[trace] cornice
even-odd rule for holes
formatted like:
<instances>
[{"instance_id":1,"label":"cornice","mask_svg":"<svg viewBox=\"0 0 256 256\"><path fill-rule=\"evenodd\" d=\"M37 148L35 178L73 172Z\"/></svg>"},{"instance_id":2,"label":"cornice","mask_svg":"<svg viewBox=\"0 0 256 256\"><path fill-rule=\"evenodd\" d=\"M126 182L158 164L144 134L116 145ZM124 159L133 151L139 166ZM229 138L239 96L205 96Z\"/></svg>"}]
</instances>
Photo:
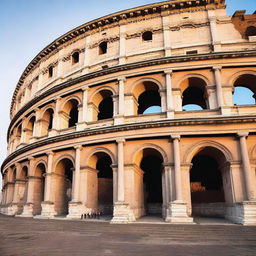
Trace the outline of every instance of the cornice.
<instances>
[{"instance_id":1,"label":"cornice","mask_svg":"<svg viewBox=\"0 0 256 256\"><path fill-rule=\"evenodd\" d=\"M161 58L150 60L138 62L110 67L106 69L89 73L73 79L64 82L54 86L40 95L35 97L20 109L15 115L12 119L9 126L7 134L7 141L9 137L10 130L13 125L24 112L30 108L35 104L46 97L54 93L71 86L78 83L102 76L119 72L124 71L145 67L159 65L183 62L210 60L229 58L254 57L256 56L256 50L249 51L224 52L204 54L188 55Z\"/></svg>"},{"instance_id":2,"label":"cornice","mask_svg":"<svg viewBox=\"0 0 256 256\"><path fill-rule=\"evenodd\" d=\"M66 33L55 40L47 46L40 52L36 56L29 64L24 71L21 76L15 90L13 95L11 107L12 107L16 96L20 87L23 83L26 76L30 72L36 67L37 67L39 62L53 52L57 50L64 44L70 41L87 34L91 33L95 30L105 26L117 23L117 24L125 20L139 17L140 16L145 16L156 13L160 13L165 12L174 13L181 9L198 8L212 8L225 8L225 0L170 0L168 1L164 1L153 4L150 4L133 8L107 15L89 22L83 24Z\"/></svg>"},{"instance_id":3,"label":"cornice","mask_svg":"<svg viewBox=\"0 0 256 256\"><path fill-rule=\"evenodd\" d=\"M134 123L130 124L128 123L120 125L105 127L101 127L90 130L79 131L67 134L64 134L44 139L25 146L22 148L17 150L11 154L6 158L2 164L1 171L3 174L4 166L16 157L33 149L54 143L83 137L92 136L101 134L121 132L125 131L134 130L155 128L164 127L186 126L199 125L211 125L226 124L249 123L256 123L256 116L242 116L244 117L236 116L224 116L220 117L192 118L178 119L170 120L158 120L146 122L138 123Z\"/></svg>"}]
</instances>

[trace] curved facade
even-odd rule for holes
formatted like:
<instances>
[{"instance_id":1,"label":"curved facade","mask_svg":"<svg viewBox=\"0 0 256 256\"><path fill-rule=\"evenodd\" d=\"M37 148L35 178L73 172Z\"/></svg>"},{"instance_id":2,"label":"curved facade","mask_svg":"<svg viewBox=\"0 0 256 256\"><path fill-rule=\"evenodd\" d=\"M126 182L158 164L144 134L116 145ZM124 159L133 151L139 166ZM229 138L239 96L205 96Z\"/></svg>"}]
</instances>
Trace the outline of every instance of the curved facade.
<instances>
[{"instance_id":1,"label":"curved facade","mask_svg":"<svg viewBox=\"0 0 256 256\"><path fill-rule=\"evenodd\" d=\"M10 114L11 122L8 131L8 155L1 167L3 178L1 212L7 215L52 217L64 215L68 218L80 218L82 214L112 215L112 222L131 222L145 215L160 215L168 222L191 223L194 216L216 216L226 218L236 223L256 224L256 105L252 104L238 104L233 98L240 87L248 89L253 97L256 90L256 14L248 15L239 10L231 17L227 16L224 0L194 0L189 1L168 1L139 7L109 15L77 27L56 40L41 51L31 62L23 73L14 92Z\"/></svg>"}]
</instances>

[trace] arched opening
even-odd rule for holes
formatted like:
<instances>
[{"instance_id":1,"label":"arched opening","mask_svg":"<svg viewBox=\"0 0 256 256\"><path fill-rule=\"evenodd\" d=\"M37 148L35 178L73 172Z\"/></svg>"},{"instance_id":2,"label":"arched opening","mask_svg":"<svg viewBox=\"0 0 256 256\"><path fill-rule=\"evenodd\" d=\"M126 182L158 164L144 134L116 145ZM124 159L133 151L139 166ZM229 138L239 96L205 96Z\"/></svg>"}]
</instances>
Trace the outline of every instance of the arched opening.
<instances>
[{"instance_id":1,"label":"arched opening","mask_svg":"<svg viewBox=\"0 0 256 256\"><path fill-rule=\"evenodd\" d=\"M50 108L46 110L44 114L42 120L43 118L42 127L42 134L40 135L45 136L47 136L48 135L50 130L52 129L53 125L53 117L54 113L53 109Z\"/></svg>"},{"instance_id":2,"label":"arched opening","mask_svg":"<svg viewBox=\"0 0 256 256\"><path fill-rule=\"evenodd\" d=\"M54 69L53 66L50 66L48 69L48 76L49 78L53 77L53 73Z\"/></svg>"},{"instance_id":3,"label":"arched opening","mask_svg":"<svg viewBox=\"0 0 256 256\"><path fill-rule=\"evenodd\" d=\"M35 175L34 184L34 190L33 201L34 205L33 210L33 215L38 215L40 214L42 209L41 206L41 202L44 201L44 196L45 178L46 168L44 164L42 163L41 163L36 166L34 177Z\"/></svg>"},{"instance_id":4,"label":"arched opening","mask_svg":"<svg viewBox=\"0 0 256 256\"><path fill-rule=\"evenodd\" d=\"M159 92L159 88L157 84L153 82L149 81L146 81L136 85L133 91L133 93L138 103L137 110L137 114L158 113L162 112L161 111L161 98Z\"/></svg>"},{"instance_id":5,"label":"arched opening","mask_svg":"<svg viewBox=\"0 0 256 256\"><path fill-rule=\"evenodd\" d=\"M255 104L255 98L256 88L255 90L256 82L256 76L254 75L249 74L245 74L238 77L238 78L234 83L233 102L234 105L248 105Z\"/></svg>"},{"instance_id":6,"label":"arched opening","mask_svg":"<svg viewBox=\"0 0 256 256\"><path fill-rule=\"evenodd\" d=\"M192 208L192 212L193 216L216 217L225 218L226 202L232 202L232 197L230 189L231 187L231 183L229 166L223 153L219 150L215 148L211 147L204 147L193 157L192 162L192 167L190 171L191 198Z\"/></svg>"},{"instance_id":7,"label":"arched opening","mask_svg":"<svg viewBox=\"0 0 256 256\"><path fill-rule=\"evenodd\" d=\"M102 214L109 215L113 215L113 172L111 167L112 161L110 157L106 154L104 153L99 153L98 156L98 160L96 166L97 171L98 169L98 202L99 210Z\"/></svg>"},{"instance_id":8,"label":"arched opening","mask_svg":"<svg viewBox=\"0 0 256 256\"><path fill-rule=\"evenodd\" d=\"M26 141L27 145L29 143L31 138L33 137L34 129L35 120L35 116L31 117L27 124L26 131Z\"/></svg>"},{"instance_id":9,"label":"arched opening","mask_svg":"<svg viewBox=\"0 0 256 256\"><path fill-rule=\"evenodd\" d=\"M208 103L206 91L206 85L205 81L200 78L195 77L191 77L191 78L186 79L181 83L182 97L182 104L183 110L188 111L192 111L206 109L208 108Z\"/></svg>"},{"instance_id":10,"label":"arched opening","mask_svg":"<svg viewBox=\"0 0 256 256\"><path fill-rule=\"evenodd\" d=\"M250 36L256 36L256 27L254 26L250 26L246 29L246 33L245 34L248 39Z\"/></svg>"},{"instance_id":11,"label":"arched opening","mask_svg":"<svg viewBox=\"0 0 256 256\"><path fill-rule=\"evenodd\" d=\"M142 40L145 41L152 41L153 37L153 33L150 31L145 31L142 35Z\"/></svg>"},{"instance_id":12,"label":"arched opening","mask_svg":"<svg viewBox=\"0 0 256 256\"><path fill-rule=\"evenodd\" d=\"M107 43L105 40L103 43L102 41L99 45L99 55L102 55L107 53Z\"/></svg>"},{"instance_id":13,"label":"arched opening","mask_svg":"<svg viewBox=\"0 0 256 256\"><path fill-rule=\"evenodd\" d=\"M113 215L113 171L111 166L112 164L112 159L107 153L103 152L97 152L92 155L88 160L88 164L91 170L87 177L88 187L89 194L87 200L87 207L90 208L92 213L100 212L101 215Z\"/></svg>"},{"instance_id":14,"label":"arched opening","mask_svg":"<svg viewBox=\"0 0 256 256\"><path fill-rule=\"evenodd\" d=\"M23 166L20 172L20 174L19 179L23 182L20 185L21 190L20 190L21 192L19 196L20 196L20 202L25 203L27 200L28 184L28 168L27 166Z\"/></svg>"},{"instance_id":15,"label":"arched opening","mask_svg":"<svg viewBox=\"0 0 256 256\"><path fill-rule=\"evenodd\" d=\"M55 201L54 199L55 206L55 210L58 216L59 215L67 215L68 213L68 205L70 200L71 202L72 198L72 194L73 174L73 168L74 168L73 164L71 160L67 158L66 158L59 161L55 168L55 173L58 174L54 176L54 181Z\"/></svg>"},{"instance_id":16,"label":"arched opening","mask_svg":"<svg viewBox=\"0 0 256 256\"><path fill-rule=\"evenodd\" d=\"M14 143L15 144L13 149L15 150L20 143L21 141L22 129L22 125L21 124L19 125L18 126L16 130L16 135Z\"/></svg>"},{"instance_id":17,"label":"arched opening","mask_svg":"<svg viewBox=\"0 0 256 256\"><path fill-rule=\"evenodd\" d=\"M72 99L68 101L64 104L63 111L61 115L61 125L62 129L70 128L76 126L76 124L78 121L78 104L79 104L77 100L76 99Z\"/></svg>"},{"instance_id":18,"label":"arched opening","mask_svg":"<svg viewBox=\"0 0 256 256\"><path fill-rule=\"evenodd\" d=\"M104 120L106 119L113 118L113 97L112 99L113 93L109 90L102 90L96 94L93 98L93 102L94 108L92 109L93 115L93 120Z\"/></svg>"},{"instance_id":19,"label":"arched opening","mask_svg":"<svg viewBox=\"0 0 256 256\"><path fill-rule=\"evenodd\" d=\"M79 52L77 51L73 53L71 59L72 57L72 64L80 63L79 62Z\"/></svg>"},{"instance_id":20,"label":"arched opening","mask_svg":"<svg viewBox=\"0 0 256 256\"><path fill-rule=\"evenodd\" d=\"M163 179L162 176L162 168L163 158L161 154L156 150L151 148L147 148L142 150L141 155L140 165L140 169L144 172L143 177L143 187L142 191L143 197L143 201L144 215L152 215L161 216L162 214L163 195L162 186Z\"/></svg>"}]
</instances>

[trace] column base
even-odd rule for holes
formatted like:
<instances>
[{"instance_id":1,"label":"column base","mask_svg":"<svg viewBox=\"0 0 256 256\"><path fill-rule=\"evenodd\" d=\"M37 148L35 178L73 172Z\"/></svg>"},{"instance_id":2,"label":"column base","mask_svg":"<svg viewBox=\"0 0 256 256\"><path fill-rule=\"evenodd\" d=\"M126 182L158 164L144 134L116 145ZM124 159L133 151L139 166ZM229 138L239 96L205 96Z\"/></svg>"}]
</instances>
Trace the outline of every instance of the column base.
<instances>
[{"instance_id":1,"label":"column base","mask_svg":"<svg viewBox=\"0 0 256 256\"><path fill-rule=\"evenodd\" d=\"M116 202L114 205L114 210L113 217L110 223L115 224L124 224L135 221L135 217L132 210L130 209L129 204L122 202Z\"/></svg>"},{"instance_id":2,"label":"column base","mask_svg":"<svg viewBox=\"0 0 256 256\"><path fill-rule=\"evenodd\" d=\"M23 204L19 203L13 203L11 207L11 211L14 213L12 214L16 216L22 214L23 210Z\"/></svg>"},{"instance_id":3,"label":"column base","mask_svg":"<svg viewBox=\"0 0 256 256\"><path fill-rule=\"evenodd\" d=\"M174 119L174 110L167 110L166 115L166 117L170 119Z\"/></svg>"},{"instance_id":4,"label":"column base","mask_svg":"<svg viewBox=\"0 0 256 256\"><path fill-rule=\"evenodd\" d=\"M17 215L17 217L33 217L33 203L26 203L23 208L23 210L21 214L22 215Z\"/></svg>"},{"instance_id":5,"label":"column base","mask_svg":"<svg viewBox=\"0 0 256 256\"><path fill-rule=\"evenodd\" d=\"M71 219L80 219L81 217L81 215L83 211L82 207L82 203L73 201L69 202L69 213L66 217L66 218Z\"/></svg>"},{"instance_id":6,"label":"column base","mask_svg":"<svg viewBox=\"0 0 256 256\"><path fill-rule=\"evenodd\" d=\"M49 201L45 201L41 203L42 211L41 210L41 215L38 215L34 217L36 218L52 218L57 214L54 208L54 203Z\"/></svg>"},{"instance_id":7,"label":"column base","mask_svg":"<svg viewBox=\"0 0 256 256\"><path fill-rule=\"evenodd\" d=\"M124 122L124 116L122 115L123 116L120 115L116 115L118 116L114 116L114 125L117 125L125 123Z\"/></svg>"},{"instance_id":8,"label":"column base","mask_svg":"<svg viewBox=\"0 0 256 256\"><path fill-rule=\"evenodd\" d=\"M220 107L220 114L223 115L230 115L231 113L231 108L228 106L224 106Z\"/></svg>"},{"instance_id":9,"label":"column base","mask_svg":"<svg viewBox=\"0 0 256 256\"><path fill-rule=\"evenodd\" d=\"M230 207L228 207L227 212L225 217L235 223L245 225L256 225L256 201L243 201L243 202L235 204L234 206Z\"/></svg>"},{"instance_id":10,"label":"column base","mask_svg":"<svg viewBox=\"0 0 256 256\"><path fill-rule=\"evenodd\" d=\"M6 215L11 216L15 216L15 212L14 211L15 209L13 208L13 204L10 204L6 205L2 205L0 208L0 213Z\"/></svg>"},{"instance_id":11,"label":"column base","mask_svg":"<svg viewBox=\"0 0 256 256\"><path fill-rule=\"evenodd\" d=\"M85 122L80 122L82 123L77 123L76 127L76 131L82 131L86 129L87 127L87 123Z\"/></svg>"},{"instance_id":12,"label":"column base","mask_svg":"<svg viewBox=\"0 0 256 256\"><path fill-rule=\"evenodd\" d=\"M168 207L166 212L166 216L165 220L166 222L184 224L194 224L193 219L193 218L188 216L187 209L187 204L182 201L173 201L175 202L171 202Z\"/></svg>"}]
</instances>

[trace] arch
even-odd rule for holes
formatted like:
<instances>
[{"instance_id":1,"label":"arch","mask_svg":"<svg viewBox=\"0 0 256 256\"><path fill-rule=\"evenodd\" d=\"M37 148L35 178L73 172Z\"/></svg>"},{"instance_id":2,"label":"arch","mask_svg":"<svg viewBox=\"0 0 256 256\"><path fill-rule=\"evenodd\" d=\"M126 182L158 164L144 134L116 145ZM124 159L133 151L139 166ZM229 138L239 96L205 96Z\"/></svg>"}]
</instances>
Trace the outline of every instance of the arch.
<instances>
[{"instance_id":1,"label":"arch","mask_svg":"<svg viewBox=\"0 0 256 256\"><path fill-rule=\"evenodd\" d=\"M93 94L93 96L91 99L92 104L91 107L92 116L93 121L106 119L113 118L114 112L113 114L114 109L113 102L113 90L105 89L107 87L103 88L102 88Z\"/></svg>"},{"instance_id":2,"label":"arch","mask_svg":"<svg viewBox=\"0 0 256 256\"><path fill-rule=\"evenodd\" d=\"M147 113L148 109L153 107L157 110L155 112L159 113L159 106L161 110L161 103L160 88L162 87L158 81L156 82L158 83L154 82L157 81L154 79L150 79L144 78L137 81L136 82L132 87L132 93L134 97L138 104L137 103L136 105L134 101L134 108L135 112L134 114L142 114Z\"/></svg>"},{"instance_id":3,"label":"arch","mask_svg":"<svg viewBox=\"0 0 256 256\"><path fill-rule=\"evenodd\" d=\"M77 64L75 63L79 63L80 55L79 51L77 50L76 50L72 52L71 57L71 61L72 65Z\"/></svg>"},{"instance_id":4,"label":"arch","mask_svg":"<svg viewBox=\"0 0 256 256\"><path fill-rule=\"evenodd\" d=\"M91 96L88 102L90 103L94 103L98 108L99 103L97 100L95 103L94 98L98 93L99 93L104 90L109 91L111 91L112 95L116 95L117 93L112 87L108 86L105 86L101 87L94 92Z\"/></svg>"},{"instance_id":5,"label":"arch","mask_svg":"<svg viewBox=\"0 0 256 256\"><path fill-rule=\"evenodd\" d=\"M57 165L61 160L66 159L70 160L72 162L73 166L75 165L75 161L73 157L69 154L66 154L62 155L55 160L53 166L53 170L55 170Z\"/></svg>"},{"instance_id":6,"label":"arch","mask_svg":"<svg viewBox=\"0 0 256 256\"><path fill-rule=\"evenodd\" d=\"M187 74L183 76L179 79L177 83L179 86L180 90L181 88L182 93L187 87L183 85L183 86L181 85L184 80L191 78L197 78L203 80L206 86L209 85L210 85L210 81L209 80L206 76L196 73L191 73Z\"/></svg>"},{"instance_id":7,"label":"arch","mask_svg":"<svg viewBox=\"0 0 256 256\"><path fill-rule=\"evenodd\" d=\"M149 149L153 149L159 152L160 153L163 160L163 163L167 163L168 162L168 158L166 152L159 146L152 143L146 143L135 149L137 150L133 153L132 162L133 163L134 163L138 166L140 165L139 161L141 160L142 156L141 157L140 152L147 148Z\"/></svg>"},{"instance_id":8,"label":"arch","mask_svg":"<svg viewBox=\"0 0 256 256\"><path fill-rule=\"evenodd\" d=\"M58 158L54 165L54 172L55 174L53 179L54 195L54 207L57 214L58 215L67 215L68 213L68 205L71 200L72 200L73 178L74 161L73 160L69 155L62 155L62 156Z\"/></svg>"},{"instance_id":9,"label":"arch","mask_svg":"<svg viewBox=\"0 0 256 256\"><path fill-rule=\"evenodd\" d=\"M43 136L47 136L49 132L53 127L53 121L54 113L54 109L51 107L49 107L45 109L42 115L42 120L43 122L41 124L41 128L40 135Z\"/></svg>"},{"instance_id":10,"label":"arch","mask_svg":"<svg viewBox=\"0 0 256 256\"><path fill-rule=\"evenodd\" d=\"M99 55L102 55L107 53L108 46L108 42L106 41L104 41L100 43L99 46Z\"/></svg>"},{"instance_id":11,"label":"arch","mask_svg":"<svg viewBox=\"0 0 256 256\"><path fill-rule=\"evenodd\" d=\"M250 36L256 36L256 26L251 26L247 27L245 34L245 35L248 39Z\"/></svg>"},{"instance_id":12,"label":"arch","mask_svg":"<svg viewBox=\"0 0 256 256\"><path fill-rule=\"evenodd\" d=\"M228 84L234 86L235 82L240 76L245 75L252 75L256 76L256 71L252 70L244 70L242 71L236 72L231 75L228 80Z\"/></svg>"},{"instance_id":13,"label":"arch","mask_svg":"<svg viewBox=\"0 0 256 256\"><path fill-rule=\"evenodd\" d=\"M227 161L227 162L231 162L233 158L232 154L231 153L226 147L219 143L214 141L210 141L206 140L208 141L202 141L193 145L184 153L183 158L183 162L186 164L190 164L194 156L204 148L207 147L212 147L217 149L222 152L225 157Z\"/></svg>"},{"instance_id":14,"label":"arch","mask_svg":"<svg viewBox=\"0 0 256 256\"><path fill-rule=\"evenodd\" d=\"M88 157L86 157L87 161L86 165L87 165L92 168L96 169L96 165L94 161L90 161L91 157L96 154L99 153L103 153L107 154L111 158L112 164L116 163L116 160L113 152L110 150L106 148L102 147L98 147L93 149L89 152Z\"/></svg>"},{"instance_id":15,"label":"arch","mask_svg":"<svg viewBox=\"0 0 256 256\"><path fill-rule=\"evenodd\" d=\"M198 110L198 106L202 109L207 109L209 104L208 101L208 97L206 89L207 84L205 78L202 76L197 75L193 76L191 74L185 77L179 84L182 94L182 105L184 110Z\"/></svg>"}]
</instances>

